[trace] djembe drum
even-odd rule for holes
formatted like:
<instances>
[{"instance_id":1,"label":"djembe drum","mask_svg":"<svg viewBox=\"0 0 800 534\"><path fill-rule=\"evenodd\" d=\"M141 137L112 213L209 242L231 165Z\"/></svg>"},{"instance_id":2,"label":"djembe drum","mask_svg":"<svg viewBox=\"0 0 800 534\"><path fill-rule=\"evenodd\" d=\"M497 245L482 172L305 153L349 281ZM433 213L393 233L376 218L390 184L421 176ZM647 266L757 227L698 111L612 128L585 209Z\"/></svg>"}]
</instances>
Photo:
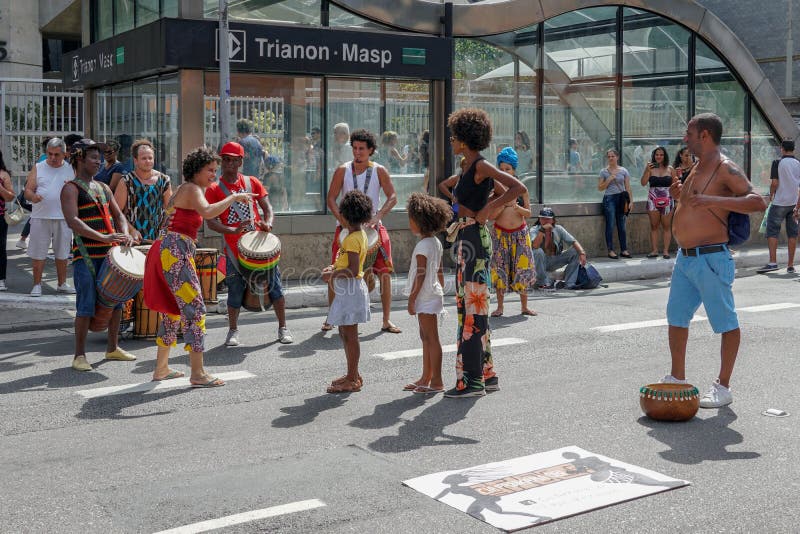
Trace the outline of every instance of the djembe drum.
<instances>
[{"instance_id":1,"label":"djembe drum","mask_svg":"<svg viewBox=\"0 0 800 534\"><path fill-rule=\"evenodd\" d=\"M370 293L376 285L374 273L372 268L377 258L380 248L380 239L379 232L373 228L365 227L363 229L366 234L367 240L367 251L363 267L364 273L364 279ZM339 243L340 247L349 233L349 229L342 228L339 235ZM341 254L341 247L339 250Z\"/></svg>"},{"instance_id":2,"label":"djembe drum","mask_svg":"<svg viewBox=\"0 0 800 534\"><path fill-rule=\"evenodd\" d=\"M155 338L158 332L158 329L161 323L161 317L159 313L147 307L144 297L144 291L142 288L135 296L133 300L134 320L133 338ZM134 247L146 256L152 245L141 245Z\"/></svg>"},{"instance_id":3,"label":"djembe drum","mask_svg":"<svg viewBox=\"0 0 800 534\"><path fill-rule=\"evenodd\" d=\"M278 237L273 233L256 230L245 233L240 238L238 243L239 259L239 266L246 285L245 294L243 300L243 307L250 311L266 311L271 305L268 295L269 282L274 275L273 271L279 263L281 252L281 243Z\"/></svg>"},{"instance_id":4,"label":"djembe drum","mask_svg":"<svg viewBox=\"0 0 800 534\"><path fill-rule=\"evenodd\" d=\"M216 248L197 248L194 257L195 265L202 291L203 299L206 304L214 304L218 303L217 294L218 274L217 263L219 252Z\"/></svg>"},{"instance_id":5,"label":"djembe drum","mask_svg":"<svg viewBox=\"0 0 800 534\"><path fill-rule=\"evenodd\" d=\"M97 295L95 313L89 325L90 331L104 331L108 326L114 307L133 298L143 287L145 255L135 248L114 246L110 248L97 275L96 282Z\"/></svg>"},{"instance_id":6,"label":"djembe drum","mask_svg":"<svg viewBox=\"0 0 800 534\"><path fill-rule=\"evenodd\" d=\"M666 421L685 421L691 419L697 412L699 408L699 390L694 386L689 384L657 383L641 387L639 392L641 408L647 417L655 420Z\"/></svg>"}]
</instances>

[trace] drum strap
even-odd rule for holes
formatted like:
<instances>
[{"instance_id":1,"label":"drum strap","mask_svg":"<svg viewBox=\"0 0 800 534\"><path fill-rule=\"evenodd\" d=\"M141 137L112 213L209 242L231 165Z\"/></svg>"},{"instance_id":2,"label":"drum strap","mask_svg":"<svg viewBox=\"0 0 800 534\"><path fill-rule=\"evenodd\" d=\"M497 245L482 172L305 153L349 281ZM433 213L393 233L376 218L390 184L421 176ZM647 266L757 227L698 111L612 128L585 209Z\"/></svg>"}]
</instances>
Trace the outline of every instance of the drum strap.
<instances>
[{"instance_id":1,"label":"drum strap","mask_svg":"<svg viewBox=\"0 0 800 534\"><path fill-rule=\"evenodd\" d=\"M223 236L223 241L228 257L226 261L226 269L232 265L235 271L241 275L241 272L238 267L237 257L231 249L227 242ZM234 211L241 221L248 219L240 210L239 203L234 202L231 206L230 209ZM249 176L243 176L245 185L245 192L250 193L252 192L251 180ZM224 182L221 178L218 183L223 192L227 196L231 196L232 193L224 183Z\"/></svg>"},{"instance_id":2,"label":"drum strap","mask_svg":"<svg viewBox=\"0 0 800 534\"><path fill-rule=\"evenodd\" d=\"M98 192L93 186L95 184L86 184L82 181L77 179L68 182L83 190L96 205L102 217L107 230L113 234L113 227L111 224L107 198L104 190L101 185ZM94 265L82 240L81 236L74 234L74 238L83 259L92 277L96 279L96 273Z\"/></svg>"},{"instance_id":3,"label":"drum strap","mask_svg":"<svg viewBox=\"0 0 800 534\"><path fill-rule=\"evenodd\" d=\"M363 193L367 194L371 179L373 166L372 162L369 162L366 172L365 180L363 188ZM353 183L353 189L358 190L357 178L353 162L351 162L351 171Z\"/></svg>"}]
</instances>

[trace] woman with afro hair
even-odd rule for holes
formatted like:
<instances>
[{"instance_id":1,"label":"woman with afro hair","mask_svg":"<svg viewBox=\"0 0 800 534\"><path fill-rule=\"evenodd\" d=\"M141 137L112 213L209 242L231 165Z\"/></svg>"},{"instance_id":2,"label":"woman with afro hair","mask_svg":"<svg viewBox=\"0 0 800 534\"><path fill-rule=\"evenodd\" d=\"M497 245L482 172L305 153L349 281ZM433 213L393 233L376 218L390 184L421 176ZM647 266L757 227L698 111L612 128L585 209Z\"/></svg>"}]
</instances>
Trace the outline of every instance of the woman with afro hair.
<instances>
[{"instance_id":1,"label":"woman with afro hair","mask_svg":"<svg viewBox=\"0 0 800 534\"><path fill-rule=\"evenodd\" d=\"M482 109L466 108L451 113L447 123L452 135L450 139L453 153L464 157L464 171L454 189L453 194L459 205L457 224L451 225L450 239L455 239L456 263L456 300L458 319L457 337L456 386L445 393L448 398L483 396L486 392L499 390L498 378L493 367L490 342L489 311L490 264L492 253L492 241L486 223L507 204L513 202L528 191L525 186L513 176L496 168L484 159L480 152L489 146L492 136L492 127L489 117ZM495 180L505 188L504 193L489 200Z\"/></svg>"}]
</instances>

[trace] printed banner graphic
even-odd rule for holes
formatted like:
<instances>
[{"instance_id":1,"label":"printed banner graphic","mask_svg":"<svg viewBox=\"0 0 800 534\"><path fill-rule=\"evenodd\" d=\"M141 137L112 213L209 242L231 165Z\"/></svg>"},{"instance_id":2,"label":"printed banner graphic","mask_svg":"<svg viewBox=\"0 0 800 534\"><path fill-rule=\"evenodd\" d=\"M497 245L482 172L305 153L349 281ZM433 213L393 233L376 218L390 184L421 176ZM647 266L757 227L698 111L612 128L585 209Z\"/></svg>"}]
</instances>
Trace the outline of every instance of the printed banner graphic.
<instances>
[{"instance_id":1,"label":"printed banner graphic","mask_svg":"<svg viewBox=\"0 0 800 534\"><path fill-rule=\"evenodd\" d=\"M571 446L555 450L460 470L436 473L404 481L405 485L505 531L515 531L618 503L689 485L689 481L674 479L658 473Z\"/></svg>"}]
</instances>

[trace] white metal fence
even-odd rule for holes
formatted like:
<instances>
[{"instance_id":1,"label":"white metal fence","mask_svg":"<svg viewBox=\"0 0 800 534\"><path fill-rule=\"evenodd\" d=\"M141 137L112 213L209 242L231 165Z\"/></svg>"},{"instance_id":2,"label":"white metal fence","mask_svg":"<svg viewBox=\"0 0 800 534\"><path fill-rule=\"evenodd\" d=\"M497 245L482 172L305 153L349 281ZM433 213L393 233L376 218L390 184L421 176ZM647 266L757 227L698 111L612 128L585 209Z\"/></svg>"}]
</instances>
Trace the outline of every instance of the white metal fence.
<instances>
[{"instance_id":1,"label":"white metal fence","mask_svg":"<svg viewBox=\"0 0 800 534\"><path fill-rule=\"evenodd\" d=\"M83 112L84 108L83 92L63 90L60 80L12 78L0 78L0 145L6 165L15 181L15 188L19 188L24 177L42 153L41 144L44 138L50 136L62 137L71 133L84 134Z\"/></svg>"}]
</instances>

